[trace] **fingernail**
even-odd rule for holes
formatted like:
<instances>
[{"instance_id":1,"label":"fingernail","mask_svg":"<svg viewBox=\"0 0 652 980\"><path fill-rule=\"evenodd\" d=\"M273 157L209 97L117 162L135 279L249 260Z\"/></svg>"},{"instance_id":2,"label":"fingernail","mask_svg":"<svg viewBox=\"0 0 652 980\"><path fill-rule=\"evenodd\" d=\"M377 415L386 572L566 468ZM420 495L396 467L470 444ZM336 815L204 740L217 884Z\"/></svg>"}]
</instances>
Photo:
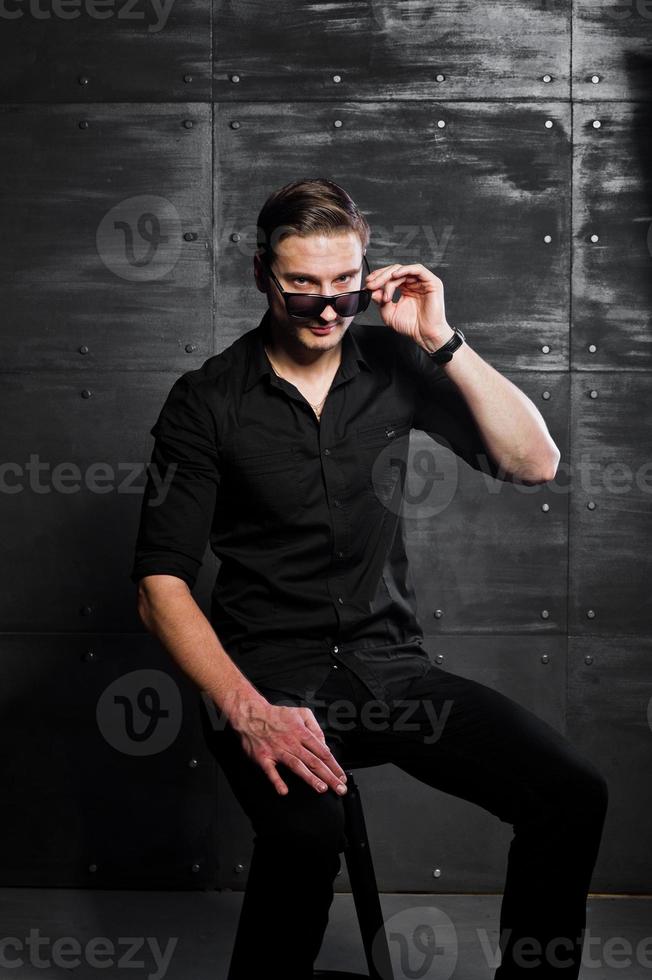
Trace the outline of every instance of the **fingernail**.
<instances>
[{"instance_id":1,"label":"fingernail","mask_svg":"<svg viewBox=\"0 0 652 980\"><path fill-rule=\"evenodd\" d=\"M339 794L343 794L346 792L346 788L347 787L340 783L337 787L337 791Z\"/></svg>"}]
</instances>

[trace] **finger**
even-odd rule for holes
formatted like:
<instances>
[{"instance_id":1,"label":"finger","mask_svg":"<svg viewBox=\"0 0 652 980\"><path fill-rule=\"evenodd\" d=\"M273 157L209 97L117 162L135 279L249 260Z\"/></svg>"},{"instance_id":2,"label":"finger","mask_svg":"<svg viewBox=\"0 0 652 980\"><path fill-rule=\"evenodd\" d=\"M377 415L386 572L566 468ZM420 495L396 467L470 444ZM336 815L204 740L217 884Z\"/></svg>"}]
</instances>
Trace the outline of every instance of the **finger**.
<instances>
[{"instance_id":1,"label":"finger","mask_svg":"<svg viewBox=\"0 0 652 980\"><path fill-rule=\"evenodd\" d=\"M300 758L311 768L316 772L331 785L335 787L338 782L346 782L346 774L331 751L328 746L318 742L314 748L308 744L304 746L305 751L301 752Z\"/></svg>"},{"instance_id":2,"label":"finger","mask_svg":"<svg viewBox=\"0 0 652 980\"><path fill-rule=\"evenodd\" d=\"M310 710L308 709L304 717L305 724L315 736L325 742L325 735L319 724Z\"/></svg>"},{"instance_id":3,"label":"finger","mask_svg":"<svg viewBox=\"0 0 652 980\"><path fill-rule=\"evenodd\" d=\"M262 760L260 764L280 796L288 794L288 788L286 784L279 775L273 759Z\"/></svg>"}]
</instances>

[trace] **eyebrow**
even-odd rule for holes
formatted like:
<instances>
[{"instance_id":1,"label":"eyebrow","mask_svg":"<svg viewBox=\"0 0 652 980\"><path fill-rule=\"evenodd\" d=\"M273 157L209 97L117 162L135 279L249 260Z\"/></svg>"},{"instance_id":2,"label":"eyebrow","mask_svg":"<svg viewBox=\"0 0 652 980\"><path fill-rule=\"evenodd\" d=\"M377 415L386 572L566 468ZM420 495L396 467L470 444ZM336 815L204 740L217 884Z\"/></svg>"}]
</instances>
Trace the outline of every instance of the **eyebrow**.
<instances>
[{"instance_id":1,"label":"eyebrow","mask_svg":"<svg viewBox=\"0 0 652 980\"><path fill-rule=\"evenodd\" d=\"M293 271L281 273L282 276L286 278L298 278L300 277L305 278L313 282L318 282L318 279L305 272ZM356 268L343 271L335 275L333 278L337 278L343 275L353 275L360 271L361 266Z\"/></svg>"}]
</instances>

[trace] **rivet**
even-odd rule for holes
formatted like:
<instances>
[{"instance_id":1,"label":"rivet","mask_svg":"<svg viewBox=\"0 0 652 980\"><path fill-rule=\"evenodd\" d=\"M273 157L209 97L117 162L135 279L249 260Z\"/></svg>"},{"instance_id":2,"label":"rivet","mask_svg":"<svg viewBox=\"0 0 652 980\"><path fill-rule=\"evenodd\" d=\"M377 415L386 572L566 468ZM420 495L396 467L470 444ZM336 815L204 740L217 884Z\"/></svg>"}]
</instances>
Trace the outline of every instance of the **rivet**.
<instances>
[{"instance_id":1,"label":"rivet","mask_svg":"<svg viewBox=\"0 0 652 980\"><path fill-rule=\"evenodd\" d=\"M542 345L541 350L544 354L546 354L550 352L550 346L546 344Z\"/></svg>"},{"instance_id":2,"label":"rivet","mask_svg":"<svg viewBox=\"0 0 652 980\"><path fill-rule=\"evenodd\" d=\"M340 119L336 119L333 124L335 128L340 128L343 124L341 120Z\"/></svg>"},{"instance_id":3,"label":"rivet","mask_svg":"<svg viewBox=\"0 0 652 980\"><path fill-rule=\"evenodd\" d=\"M193 120L187 119L183 122L184 129L185 128L190 130L193 126Z\"/></svg>"},{"instance_id":4,"label":"rivet","mask_svg":"<svg viewBox=\"0 0 652 980\"><path fill-rule=\"evenodd\" d=\"M93 650L87 650L81 657L82 661L87 662L93 662L96 660L96 656Z\"/></svg>"},{"instance_id":5,"label":"rivet","mask_svg":"<svg viewBox=\"0 0 652 980\"><path fill-rule=\"evenodd\" d=\"M542 655L540 659L543 664L547 664L549 661L549 655L545 654L543 655Z\"/></svg>"},{"instance_id":6,"label":"rivet","mask_svg":"<svg viewBox=\"0 0 652 980\"><path fill-rule=\"evenodd\" d=\"M541 510L546 513L550 511L550 505L547 503L543 503L541 506Z\"/></svg>"},{"instance_id":7,"label":"rivet","mask_svg":"<svg viewBox=\"0 0 652 980\"><path fill-rule=\"evenodd\" d=\"M332 79L334 83L340 83L341 81L341 76L338 74L336 74L332 76Z\"/></svg>"},{"instance_id":8,"label":"rivet","mask_svg":"<svg viewBox=\"0 0 652 980\"><path fill-rule=\"evenodd\" d=\"M435 76L435 80L438 82L443 82L445 79L445 75L441 73L439 73Z\"/></svg>"},{"instance_id":9,"label":"rivet","mask_svg":"<svg viewBox=\"0 0 652 980\"><path fill-rule=\"evenodd\" d=\"M597 84L600 82L601 78L599 75L595 74L591 76L591 81L593 84Z\"/></svg>"},{"instance_id":10,"label":"rivet","mask_svg":"<svg viewBox=\"0 0 652 980\"><path fill-rule=\"evenodd\" d=\"M590 241L593 243L597 243L599 241L599 237L597 234L593 233L590 237Z\"/></svg>"},{"instance_id":11,"label":"rivet","mask_svg":"<svg viewBox=\"0 0 652 980\"><path fill-rule=\"evenodd\" d=\"M239 129L241 125L239 121L235 120L234 120L230 122L230 128L235 129Z\"/></svg>"},{"instance_id":12,"label":"rivet","mask_svg":"<svg viewBox=\"0 0 652 980\"><path fill-rule=\"evenodd\" d=\"M445 120L440 119L440 120L437 121L437 124L438 128L444 128L446 124Z\"/></svg>"},{"instance_id":13,"label":"rivet","mask_svg":"<svg viewBox=\"0 0 652 980\"><path fill-rule=\"evenodd\" d=\"M78 83L83 86L87 85L89 82L89 77L85 76L79 76L78 79Z\"/></svg>"},{"instance_id":14,"label":"rivet","mask_svg":"<svg viewBox=\"0 0 652 980\"><path fill-rule=\"evenodd\" d=\"M86 354L90 351L89 350L88 346L85 345L81 345L78 349L81 354Z\"/></svg>"},{"instance_id":15,"label":"rivet","mask_svg":"<svg viewBox=\"0 0 652 980\"><path fill-rule=\"evenodd\" d=\"M595 510L597 505L594 501L589 501L587 504L587 509L591 510Z\"/></svg>"},{"instance_id":16,"label":"rivet","mask_svg":"<svg viewBox=\"0 0 652 980\"><path fill-rule=\"evenodd\" d=\"M240 234L234 232L234 233L231 234L230 239L231 241L236 242L240 241Z\"/></svg>"},{"instance_id":17,"label":"rivet","mask_svg":"<svg viewBox=\"0 0 652 980\"><path fill-rule=\"evenodd\" d=\"M196 240L198 236L197 233L193 232L187 232L183 236L185 241L192 241Z\"/></svg>"},{"instance_id":18,"label":"rivet","mask_svg":"<svg viewBox=\"0 0 652 980\"><path fill-rule=\"evenodd\" d=\"M87 389L83 389L81 393L81 397L87 399L91 397L92 393L91 391Z\"/></svg>"},{"instance_id":19,"label":"rivet","mask_svg":"<svg viewBox=\"0 0 652 980\"><path fill-rule=\"evenodd\" d=\"M545 619L549 618L549 612L547 609L543 609L542 611L541 609L541 618Z\"/></svg>"},{"instance_id":20,"label":"rivet","mask_svg":"<svg viewBox=\"0 0 652 980\"><path fill-rule=\"evenodd\" d=\"M437 654L435 657L435 661L438 663L442 663L444 661L444 657L443 654Z\"/></svg>"},{"instance_id":21,"label":"rivet","mask_svg":"<svg viewBox=\"0 0 652 980\"><path fill-rule=\"evenodd\" d=\"M546 244L551 243L552 239L552 236L548 234L546 234L543 239L543 240Z\"/></svg>"},{"instance_id":22,"label":"rivet","mask_svg":"<svg viewBox=\"0 0 652 980\"><path fill-rule=\"evenodd\" d=\"M240 76L237 74L231 74L230 77L230 81L233 83L238 83L240 80Z\"/></svg>"},{"instance_id":23,"label":"rivet","mask_svg":"<svg viewBox=\"0 0 652 980\"><path fill-rule=\"evenodd\" d=\"M193 80L193 76L189 74L184 74L183 79L184 83L191 83Z\"/></svg>"},{"instance_id":24,"label":"rivet","mask_svg":"<svg viewBox=\"0 0 652 980\"><path fill-rule=\"evenodd\" d=\"M234 867L234 872L239 874L245 871L245 864L236 864Z\"/></svg>"},{"instance_id":25,"label":"rivet","mask_svg":"<svg viewBox=\"0 0 652 980\"><path fill-rule=\"evenodd\" d=\"M598 397L598 391L594 389L589 392L589 394L590 398L594 399Z\"/></svg>"},{"instance_id":26,"label":"rivet","mask_svg":"<svg viewBox=\"0 0 652 980\"><path fill-rule=\"evenodd\" d=\"M189 767L193 768L197 768L198 767L198 763L197 759L193 758L192 757L189 761Z\"/></svg>"},{"instance_id":27,"label":"rivet","mask_svg":"<svg viewBox=\"0 0 652 980\"><path fill-rule=\"evenodd\" d=\"M86 120L81 120L78 125L80 129L85 130L89 128L89 122Z\"/></svg>"},{"instance_id":28,"label":"rivet","mask_svg":"<svg viewBox=\"0 0 652 980\"><path fill-rule=\"evenodd\" d=\"M588 351L593 354L597 351L597 346L594 344L589 344L588 347Z\"/></svg>"},{"instance_id":29,"label":"rivet","mask_svg":"<svg viewBox=\"0 0 652 980\"><path fill-rule=\"evenodd\" d=\"M589 609L586 614L587 618L591 619L595 618L595 612L593 609Z\"/></svg>"},{"instance_id":30,"label":"rivet","mask_svg":"<svg viewBox=\"0 0 652 980\"><path fill-rule=\"evenodd\" d=\"M434 618L440 619L443 615L443 611L440 609L436 609L434 612Z\"/></svg>"},{"instance_id":31,"label":"rivet","mask_svg":"<svg viewBox=\"0 0 652 980\"><path fill-rule=\"evenodd\" d=\"M91 606L83 606L80 610L80 615L84 616L88 616L92 614L93 610Z\"/></svg>"},{"instance_id":32,"label":"rivet","mask_svg":"<svg viewBox=\"0 0 652 980\"><path fill-rule=\"evenodd\" d=\"M441 877L441 869L437 868L433 870L432 875L433 877L437 878Z\"/></svg>"},{"instance_id":33,"label":"rivet","mask_svg":"<svg viewBox=\"0 0 652 980\"><path fill-rule=\"evenodd\" d=\"M98 865L96 864L90 864L88 868L89 872L94 873L98 870Z\"/></svg>"},{"instance_id":34,"label":"rivet","mask_svg":"<svg viewBox=\"0 0 652 980\"><path fill-rule=\"evenodd\" d=\"M545 400L549 400L551 396L551 395L550 391L546 390L545 389L542 393L542 398Z\"/></svg>"},{"instance_id":35,"label":"rivet","mask_svg":"<svg viewBox=\"0 0 652 980\"><path fill-rule=\"evenodd\" d=\"M596 129L601 127L601 121L596 119L597 120L593 120L593 128L597 128Z\"/></svg>"},{"instance_id":36,"label":"rivet","mask_svg":"<svg viewBox=\"0 0 652 980\"><path fill-rule=\"evenodd\" d=\"M192 353L197 349L195 344L189 343L185 345L185 351L188 353Z\"/></svg>"},{"instance_id":37,"label":"rivet","mask_svg":"<svg viewBox=\"0 0 652 980\"><path fill-rule=\"evenodd\" d=\"M191 869L193 873L195 873L199 872L200 868L200 865L196 863L192 865Z\"/></svg>"},{"instance_id":38,"label":"rivet","mask_svg":"<svg viewBox=\"0 0 652 980\"><path fill-rule=\"evenodd\" d=\"M593 663L593 657L590 655L586 655L584 659L585 664L589 665Z\"/></svg>"},{"instance_id":39,"label":"rivet","mask_svg":"<svg viewBox=\"0 0 652 980\"><path fill-rule=\"evenodd\" d=\"M544 124L546 128L552 128L553 125L553 121L549 119L545 121L545 124Z\"/></svg>"},{"instance_id":40,"label":"rivet","mask_svg":"<svg viewBox=\"0 0 652 980\"><path fill-rule=\"evenodd\" d=\"M549 74L545 74L542 78L542 79L544 83L548 83L552 81L552 76Z\"/></svg>"}]
</instances>

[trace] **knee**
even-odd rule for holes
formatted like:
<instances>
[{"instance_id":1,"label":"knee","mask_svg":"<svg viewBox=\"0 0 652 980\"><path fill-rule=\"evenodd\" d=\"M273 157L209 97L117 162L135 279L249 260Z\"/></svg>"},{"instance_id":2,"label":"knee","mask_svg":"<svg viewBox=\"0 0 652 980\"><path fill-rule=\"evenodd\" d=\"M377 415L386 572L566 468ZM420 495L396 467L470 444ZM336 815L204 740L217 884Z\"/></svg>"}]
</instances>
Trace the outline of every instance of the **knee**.
<instances>
[{"instance_id":1,"label":"knee","mask_svg":"<svg viewBox=\"0 0 652 980\"><path fill-rule=\"evenodd\" d=\"M572 798L573 806L580 809L582 813L591 816L601 822L604 818L608 807L609 795L608 783L603 773L592 763L587 759L583 759L580 763L571 767L570 778L569 782L572 787Z\"/></svg>"},{"instance_id":2,"label":"knee","mask_svg":"<svg viewBox=\"0 0 652 980\"><path fill-rule=\"evenodd\" d=\"M308 792L314 794L314 801L310 796L303 806L289 807L278 806L276 814L276 819L258 831L258 836L266 839L267 843L273 843L285 852L292 851L299 853L336 853L343 850L346 841L345 832L345 819L342 804L332 790L322 794L308 788ZM289 797L285 797L281 803L287 802Z\"/></svg>"}]
</instances>

